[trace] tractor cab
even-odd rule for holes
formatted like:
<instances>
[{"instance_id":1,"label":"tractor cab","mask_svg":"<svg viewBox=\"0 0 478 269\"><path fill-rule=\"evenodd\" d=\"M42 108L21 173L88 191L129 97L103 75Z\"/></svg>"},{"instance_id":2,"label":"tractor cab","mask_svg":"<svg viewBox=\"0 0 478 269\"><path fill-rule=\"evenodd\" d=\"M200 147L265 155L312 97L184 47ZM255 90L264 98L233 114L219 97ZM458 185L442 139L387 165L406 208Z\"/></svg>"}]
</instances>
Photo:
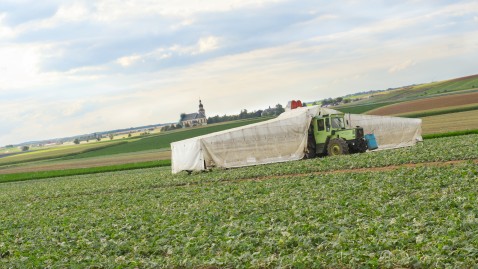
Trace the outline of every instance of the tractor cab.
<instances>
[{"instance_id":1,"label":"tractor cab","mask_svg":"<svg viewBox=\"0 0 478 269\"><path fill-rule=\"evenodd\" d=\"M347 129L344 114L329 114L314 117L309 128L308 147L306 157L311 158L317 155L337 155L364 152L367 150L367 144L364 138L364 132L362 127L351 128Z\"/></svg>"}]
</instances>

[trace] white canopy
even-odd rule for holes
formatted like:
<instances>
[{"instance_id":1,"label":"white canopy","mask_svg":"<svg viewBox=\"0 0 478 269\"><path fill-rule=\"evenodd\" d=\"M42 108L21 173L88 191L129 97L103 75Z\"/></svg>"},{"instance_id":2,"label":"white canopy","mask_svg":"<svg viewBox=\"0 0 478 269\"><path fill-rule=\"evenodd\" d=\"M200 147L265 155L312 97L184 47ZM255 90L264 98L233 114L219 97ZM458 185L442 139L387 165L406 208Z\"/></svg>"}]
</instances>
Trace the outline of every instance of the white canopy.
<instances>
[{"instance_id":1,"label":"white canopy","mask_svg":"<svg viewBox=\"0 0 478 269\"><path fill-rule=\"evenodd\" d=\"M215 166L227 168L297 160L303 159L307 146L308 128L314 116L337 113L342 113L335 110L315 106L311 107L303 107L285 112L275 119L196 137L189 139L171 143L172 153L172 172L176 173L185 170L202 170ZM421 140L421 119L413 119L366 115L346 114L346 118L349 126L362 126L365 133L374 133L380 150L414 145L417 141Z\"/></svg>"}]
</instances>

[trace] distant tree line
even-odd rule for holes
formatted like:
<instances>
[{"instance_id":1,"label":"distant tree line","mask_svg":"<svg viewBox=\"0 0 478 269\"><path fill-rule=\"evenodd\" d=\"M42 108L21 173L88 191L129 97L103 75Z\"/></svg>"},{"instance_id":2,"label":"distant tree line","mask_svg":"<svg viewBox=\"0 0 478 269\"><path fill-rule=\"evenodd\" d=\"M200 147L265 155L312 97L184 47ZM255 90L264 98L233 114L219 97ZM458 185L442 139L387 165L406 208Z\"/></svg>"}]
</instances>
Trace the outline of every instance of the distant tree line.
<instances>
[{"instance_id":1,"label":"distant tree line","mask_svg":"<svg viewBox=\"0 0 478 269\"><path fill-rule=\"evenodd\" d=\"M169 124L171 125L166 125L161 127L160 132L169 131L177 129L180 129L184 127L180 124Z\"/></svg>"},{"instance_id":2,"label":"distant tree line","mask_svg":"<svg viewBox=\"0 0 478 269\"><path fill-rule=\"evenodd\" d=\"M238 115L225 115L221 116L217 115L212 117L208 117L207 122L208 124L217 123L236 120L245 119L256 118L264 116L277 116L284 112L285 110L282 106L281 104L277 104L274 108L269 108L264 110L260 110L249 112L248 113L247 109L242 109Z\"/></svg>"}]
</instances>

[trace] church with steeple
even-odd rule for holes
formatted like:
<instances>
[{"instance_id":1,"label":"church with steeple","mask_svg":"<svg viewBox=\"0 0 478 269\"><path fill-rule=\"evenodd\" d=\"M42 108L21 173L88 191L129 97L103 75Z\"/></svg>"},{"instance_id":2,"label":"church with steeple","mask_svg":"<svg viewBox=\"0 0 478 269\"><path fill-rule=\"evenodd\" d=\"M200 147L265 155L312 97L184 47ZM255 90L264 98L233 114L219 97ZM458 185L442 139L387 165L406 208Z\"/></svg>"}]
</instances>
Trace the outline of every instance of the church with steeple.
<instances>
[{"instance_id":1,"label":"church with steeple","mask_svg":"<svg viewBox=\"0 0 478 269\"><path fill-rule=\"evenodd\" d=\"M194 126L207 125L207 120L204 107L200 99L199 102L199 108L198 113L182 114L181 115L180 119L180 123L183 127L190 127Z\"/></svg>"}]
</instances>

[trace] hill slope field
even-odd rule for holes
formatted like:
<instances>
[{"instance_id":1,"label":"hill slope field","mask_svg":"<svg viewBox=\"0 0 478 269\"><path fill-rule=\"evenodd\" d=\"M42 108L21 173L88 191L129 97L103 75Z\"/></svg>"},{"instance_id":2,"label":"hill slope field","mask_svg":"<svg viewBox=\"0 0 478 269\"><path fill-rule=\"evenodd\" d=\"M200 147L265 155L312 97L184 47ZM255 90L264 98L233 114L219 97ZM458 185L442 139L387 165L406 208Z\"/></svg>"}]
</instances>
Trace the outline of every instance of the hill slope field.
<instances>
[{"instance_id":1,"label":"hill slope field","mask_svg":"<svg viewBox=\"0 0 478 269\"><path fill-rule=\"evenodd\" d=\"M349 104L336 107L337 109L346 113L363 113L384 106L390 105L396 103L413 100L459 93L472 92L478 92L478 75L474 75L465 77L442 81L423 84L404 87L388 91L367 95L363 100ZM349 98L354 99L353 95ZM365 96L359 96L363 98Z\"/></svg>"},{"instance_id":2,"label":"hill slope field","mask_svg":"<svg viewBox=\"0 0 478 269\"><path fill-rule=\"evenodd\" d=\"M449 95L442 96L403 102L395 104L385 106L375 109L366 112L366 114L375 115L391 115L402 114L421 111L427 110L438 109L445 109L443 108L462 106L475 104L478 105L478 92L472 92L474 93L469 93Z\"/></svg>"}]
</instances>

